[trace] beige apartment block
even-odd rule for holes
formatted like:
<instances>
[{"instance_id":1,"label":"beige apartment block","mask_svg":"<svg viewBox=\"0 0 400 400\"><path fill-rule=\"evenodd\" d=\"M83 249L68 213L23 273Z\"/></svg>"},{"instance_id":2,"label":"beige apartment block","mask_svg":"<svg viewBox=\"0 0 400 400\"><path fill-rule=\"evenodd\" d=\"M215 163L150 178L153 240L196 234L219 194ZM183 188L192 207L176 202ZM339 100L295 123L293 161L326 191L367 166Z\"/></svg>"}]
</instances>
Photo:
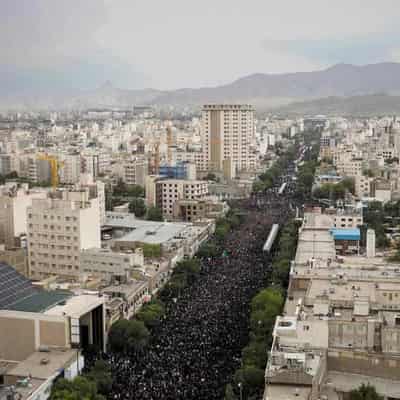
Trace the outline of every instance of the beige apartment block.
<instances>
[{"instance_id":1,"label":"beige apartment block","mask_svg":"<svg viewBox=\"0 0 400 400\"><path fill-rule=\"evenodd\" d=\"M237 170L242 171L254 170L256 166L256 158L251 146L254 139L255 132L254 121L254 108L250 105L222 105L204 105L202 112L203 151L206 159L209 170L217 172L223 172L224 168L224 160L231 160Z\"/></svg>"},{"instance_id":2,"label":"beige apartment block","mask_svg":"<svg viewBox=\"0 0 400 400\"><path fill-rule=\"evenodd\" d=\"M174 205L178 200L199 200L208 195L208 185L207 181L191 180L165 179L167 180L161 180L156 183L156 205L163 211L163 216L170 220L173 217Z\"/></svg>"},{"instance_id":3,"label":"beige apartment block","mask_svg":"<svg viewBox=\"0 0 400 400\"><path fill-rule=\"evenodd\" d=\"M144 186L146 178L148 174L148 161L145 157L129 156L123 160L122 164L123 168L123 180L126 184L131 185L137 185Z\"/></svg>"},{"instance_id":4,"label":"beige apartment block","mask_svg":"<svg viewBox=\"0 0 400 400\"><path fill-rule=\"evenodd\" d=\"M27 222L26 211L29 206L31 206L33 199L45 199L47 191L39 189L37 190L29 190L27 184L20 185L16 183L8 183L0 187L0 243L6 244L6 247L12 248L16 245L17 238L27 233Z\"/></svg>"},{"instance_id":5,"label":"beige apartment block","mask_svg":"<svg viewBox=\"0 0 400 400\"><path fill-rule=\"evenodd\" d=\"M28 255L30 271L33 279L42 279L54 275L75 279L79 277L80 267L80 252L85 249L101 247L100 230L100 212L97 198L90 199L88 190L71 192L67 191L60 191L57 198L51 197L44 199L35 199L27 210L28 224Z\"/></svg>"}]
</instances>

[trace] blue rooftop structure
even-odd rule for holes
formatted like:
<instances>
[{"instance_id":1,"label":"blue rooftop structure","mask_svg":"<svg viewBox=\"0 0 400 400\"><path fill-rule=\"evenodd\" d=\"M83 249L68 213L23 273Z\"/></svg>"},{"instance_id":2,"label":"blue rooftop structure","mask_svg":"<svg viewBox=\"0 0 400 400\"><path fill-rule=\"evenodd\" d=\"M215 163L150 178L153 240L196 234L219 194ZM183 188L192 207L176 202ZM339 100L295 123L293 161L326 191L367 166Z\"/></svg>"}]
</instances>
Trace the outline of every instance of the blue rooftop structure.
<instances>
[{"instance_id":1,"label":"blue rooftop structure","mask_svg":"<svg viewBox=\"0 0 400 400\"><path fill-rule=\"evenodd\" d=\"M334 228L330 230L330 231L333 236L334 240L342 240L355 241L359 241L360 239L360 229L356 228L348 228L346 229Z\"/></svg>"},{"instance_id":2,"label":"blue rooftop structure","mask_svg":"<svg viewBox=\"0 0 400 400\"><path fill-rule=\"evenodd\" d=\"M188 163L186 162L179 162L175 165L161 165L159 169L159 174L163 176L167 177L170 179L187 179L188 177Z\"/></svg>"}]
</instances>

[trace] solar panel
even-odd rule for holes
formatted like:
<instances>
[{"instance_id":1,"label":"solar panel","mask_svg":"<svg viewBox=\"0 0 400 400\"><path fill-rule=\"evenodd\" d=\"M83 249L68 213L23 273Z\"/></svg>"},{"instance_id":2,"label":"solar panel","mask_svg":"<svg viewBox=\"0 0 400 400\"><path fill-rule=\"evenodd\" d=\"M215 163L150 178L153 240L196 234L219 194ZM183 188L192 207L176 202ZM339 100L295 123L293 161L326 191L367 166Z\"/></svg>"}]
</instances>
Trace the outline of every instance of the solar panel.
<instances>
[{"instance_id":1,"label":"solar panel","mask_svg":"<svg viewBox=\"0 0 400 400\"><path fill-rule=\"evenodd\" d=\"M17 272L15 269L8 265L0 262L0 309L4 309L10 307L15 303L21 300L29 297L38 292L38 289L34 287L30 281L25 277Z\"/></svg>"}]
</instances>

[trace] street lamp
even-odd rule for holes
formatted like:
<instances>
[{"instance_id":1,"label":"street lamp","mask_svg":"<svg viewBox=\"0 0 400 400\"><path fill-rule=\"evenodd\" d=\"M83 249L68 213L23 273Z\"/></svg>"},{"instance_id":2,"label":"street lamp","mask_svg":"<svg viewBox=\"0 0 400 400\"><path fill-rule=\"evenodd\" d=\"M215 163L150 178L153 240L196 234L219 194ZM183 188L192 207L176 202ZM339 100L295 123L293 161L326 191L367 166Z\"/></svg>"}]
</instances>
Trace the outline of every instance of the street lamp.
<instances>
[{"instance_id":1,"label":"street lamp","mask_svg":"<svg viewBox=\"0 0 400 400\"><path fill-rule=\"evenodd\" d=\"M242 383L240 382L239 381L238 385L240 393L240 400L244 399L242 398L242 394L243 396L242 389L243 391L242 387Z\"/></svg>"}]
</instances>

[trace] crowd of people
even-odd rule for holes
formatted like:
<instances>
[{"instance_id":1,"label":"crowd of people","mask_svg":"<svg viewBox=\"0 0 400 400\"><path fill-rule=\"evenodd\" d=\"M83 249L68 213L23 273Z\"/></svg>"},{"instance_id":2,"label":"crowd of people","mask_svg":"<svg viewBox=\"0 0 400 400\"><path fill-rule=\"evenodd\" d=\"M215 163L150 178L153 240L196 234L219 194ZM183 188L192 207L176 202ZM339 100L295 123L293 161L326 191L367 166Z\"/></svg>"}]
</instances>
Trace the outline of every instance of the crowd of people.
<instances>
[{"instance_id":1,"label":"crowd of people","mask_svg":"<svg viewBox=\"0 0 400 400\"><path fill-rule=\"evenodd\" d=\"M290 197L268 193L258 207L244 204L242 210L246 215L240 227L228 234L221 248L221 257L201 259L201 273L197 280L182 291L179 298L171 298L166 301L166 314L160 324L153 332L151 343L142 353L135 355L111 354L110 361L113 378L113 385L110 399L147 399L180 400L223 399L225 387L240 364L241 351L248 341L249 305L251 298L265 285L270 263L269 257L261 251L273 223L282 223L288 218Z\"/></svg>"},{"instance_id":2,"label":"crowd of people","mask_svg":"<svg viewBox=\"0 0 400 400\"><path fill-rule=\"evenodd\" d=\"M293 213L295 204L293 196L294 185L288 184L284 194L278 194L279 186L237 204L244 215L242 225L230 232L219 247L219 257L206 257L202 259L200 276L192 283L182 290L178 298L167 298L165 302L165 315L159 325L153 330L151 343L139 354L110 354L109 359L113 380L112 390L109 398L115 400L139 399L144 400L203 400L223 399L226 384L230 382L234 371L240 366L241 351L248 341L250 306L251 299L261 288L265 287L271 267L271 254L265 254L262 249L273 223L284 224Z\"/></svg>"}]
</instances>

